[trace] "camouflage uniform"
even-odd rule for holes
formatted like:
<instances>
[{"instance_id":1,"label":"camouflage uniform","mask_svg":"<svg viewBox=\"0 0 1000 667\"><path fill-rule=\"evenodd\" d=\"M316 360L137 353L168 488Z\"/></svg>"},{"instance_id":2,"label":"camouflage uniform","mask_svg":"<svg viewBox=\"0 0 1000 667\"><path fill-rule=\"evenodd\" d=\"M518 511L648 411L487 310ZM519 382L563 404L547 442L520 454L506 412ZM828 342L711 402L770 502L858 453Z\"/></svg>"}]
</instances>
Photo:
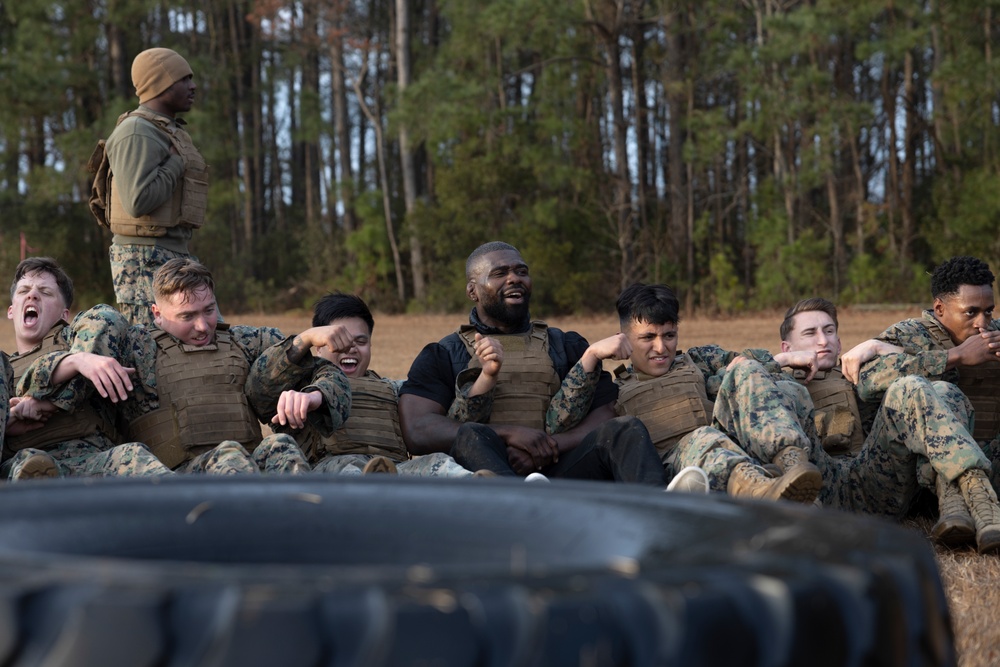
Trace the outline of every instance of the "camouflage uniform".
<instances>
[{"instance_id":1,"label":"camouflage uniform","mask_svg":"<svg viewBox=\"0 0 1000 667\"><path fill-rule=\"evenodd\" d=\"M775 453L790 445L811 447L796 421L794 411L777 412L777 407L788 402L788 396L780 391L772 397L761 388L775 385L772 372L780 370L766 350L749 349L739 353L727 351L714 345L691 348L686 353L678 352L667 374L678 371L690 360L701 374L707 398L715 400L711 424L698 427L686 434L673 446L659 451L669 478L686 466L699 466L707 473L712 491L726 492L731 471L742 462L769 462ZM578 363L566 377L558 393L552 400L546 422L556 432L572 426L588 409L600 369L587 375ZM629 367L616 381L620 387L626 382L645 382ZM753 444L754 459L740 443ZM747 413L736 408L741 405L757 406ZM735 359L741 359L730 372L726 370ZM661 434L651 433L654 443L659 442Z\"/></svg>"},{"instance_id":2,"label":"camouflage uniform","mask_svg":"<svg viewBox=\"0 0 1000 667\"><path fill-rule=\"evenodd\" d=\"M324 397L323 407L309 414L309 421L327 429L340 425L349 412L350 398L346 381L339 369L324 360L315 360L310 354L298 364L290 363L287 354L292 339L285 339L278 329L235 325L227 329L234 343L246 359L249 369L244 391L251 409L263 421L268 421L276 412L277 400L283 390L290 387L299 387L304 379L314 382L300 391L318 390ZM156 372L157 345L151 332L142 326L132 326L122 338L113 331L90 333L85 337L77 337L68 352L52 354L42 358L34 374L35 384L40 392L50 392L51 373L61 358L71 352L81 351L102 353L115 358L124 366L136 368L132 394L127 401L118 404L120 422L127 424L159 408ZM275 434L265 438L254 450L252 457L240 443L229 440L184 462L177 468L178 472L206 472L216 474L228 474L266 471L308 470L308 464L292 438L286 435Z\"/></svg>"},{"instance_id":3,"label":"camouflage uniform","mask_svg":"<svg viewBox=\"0 0 1000 667\"><path fill-rule=\"evenodd\" d=\"M9 399L14 392L13 370L10 365L6 353L0 351L0 372L2 372L2 386L0 386L0 445L4 440L5 434L10 411Z\"/></svg>"},{"instance_id":4,"label":"camouflage uniform","mask_svg":"<svg viewBox=\"0 0 1000 667\"><path fill-rule=\"evenodd\" d=\"M109 249L109 256L115 296L119 310L130 323L153 327L154 323L150 306L153 302L153 275L158 268L168 261L175 258L188 258L198 261L196 257L188 253L179 252L157 245L144 245L134 244L126 245L112 244Z\"/></svg>"},{"instance_id":5,"label":"camouflage uniform","mask_svg":"<svg viewBox=\"0 0 1000 667\"><path fill-rule=\"evenodd\" d=\"M858 385L859 398L866 401L878 401L892 383L898 378L911 375L925 378L933 382L936 387L946 385L950 388L946 393L952 393L959 390L952 388L960 381L960 370L947 368L948 347L940 341L949 336L930 310L925 310L920 318L911 318L892 325L878 336L878 340L903 348L904 352L878 356L863 366ZM1000 432L991 438L979 438L978 443L992 463L992 480L995 487L1000 485ZM1000 331L1000 320L994 319L987 329ZM951 399L954 404L962 401Z\"/></svg>"},{"instance_id":6,"label":"camouflage uniform","mask_svg":"<svg viewBox=\"0 0 1000 667\"><path fill-rule=\"evenodd\" d=\"M344 433L337 434L340 438L334 438L332 432L324 435L311 425L307 425L302 431L296 434L315 472L349 475L360 475L368 462L375 458L376 454L356 453L332 454L328 452L346 448L363 447L367 444L356 438L345 445L343 438L348 435ZM468 477L473 473L460 466L450 455L438 452L412 458L402 458L397 455L384 454L395 463L398 475L429 477ZM368 379L383 382L397 398L401 382L381 377L372 370L368 370L364 376ZM394 404L386 408L385 420L398 423L398 413ZM399 451L405 451L405 445L399 440ZM350 420L344 425L350 427ZM285 427L276 427L277 431Z\"/></svg>"},{"instance_id":7,"label":"camouflage uniform","mask_svg":"<svg viewBox=\"0 0 1000 667\"><path fill-rule=\"evenodd\" d=\"M86 401L97 411L107 415L108 424L114 422L111 403L100 398L86 378L78 376L59 387L51 387L50 380L56 365L67 353L72 341L86 341L95 353L113 356L120 351L127 336L128 325L119 313L109 306L102 304L78 314L71 324L58 331L54 344L60 351L43 355L20 377L17 389L18 395L51 401L62 411L73 412ZM114 433L96 432L86 437L48 444L39 449L29 447L15 452L4 446L4 460L0 472L10 478L15 478L28 457L43 452L53 458L61 475L84 476L150 476L172 474L142 443L132 443L116 446Z\"/></svg>"}]
</instances>

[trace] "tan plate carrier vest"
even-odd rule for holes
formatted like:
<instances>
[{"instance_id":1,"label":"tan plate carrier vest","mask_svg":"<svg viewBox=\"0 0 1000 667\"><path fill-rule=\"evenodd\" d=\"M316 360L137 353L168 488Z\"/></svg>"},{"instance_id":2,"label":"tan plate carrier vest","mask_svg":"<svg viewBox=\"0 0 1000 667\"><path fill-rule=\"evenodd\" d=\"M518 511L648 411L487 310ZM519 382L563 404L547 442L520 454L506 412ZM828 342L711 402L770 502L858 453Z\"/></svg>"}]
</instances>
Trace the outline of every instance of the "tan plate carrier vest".
<instances>
[{"instance_id":1,"label":"tan plate carrier vest","mask_svg":"<svg viewBox=\"0 0 1000 667\"><path fill-rule=\"evenodd\" d=\"M828 371L818 371L810 382L806 386L814 405L814 424L823 444L824 450L832 456L855 455L861 451L865 441L859 409L853 385L843 376L838 368ZM805 377L804 371L796 370L792 374L800 383Z\"/></svg>"},{"instance_id":2,"label":"tan plate carrier vest","mask_svg":"<svg viewBox=\"0 0 1000 667\"><path fill-rule=\"evenodd\" d=\"M975 412L973 437L978 441L989 442L1000 433L1000 368L993 362L974 366L956 366L960 378L957 385L973 405ZM930 321L925 318L922 322L937 343L946 351L955 347L950 335L936 320Z\"/></svg>"},{"instance_id":3,"label":"tan plate carrier vest","mask_svg":"<svg viewBox=\"0 0 1000 667\"><path fill-rule=\"evenodd\" d=\"M398 415L396 394L392 386L371 372L365 377L349 378L351 390L351 411L348 420L331 437L322 439L321 449L328 455L359 454L384 456L396 462L406 461L409 457L402 437Z\"/></svg>"},{"instance_id":4,"label":"tan plate carrier vest","mask_svg":"<svg viewBox=\"0 0 1000 667\"><path fill-rule=\"evenodd\" d=\"M260 443L262 437L259 422L249 406L244 390L250 367L244 354L233 341L226 325L219 323L215 343L203 347L182 344L161 329L151 332L157 346L156 371L159 408L132 421L130 427L132 439L145 443L166 466L172 469L227 440L235 440L251 451Z\"/></svg>"},{"instance_id":5,"label":"tan plate carrier vest","mask_svg":"<svg viewBox=\"0 0 1000 667\"><path fill-rule=\"evenodd\" d=\"M549 353L548 327L544 322L533 321L529 331L523 334L489 335L503 346L504 359L494 391L494 398L489 423L497 425L513 425L544 430L547 411L552 398L558 392L561 382ZM471 355L468 368L474 368L482 366L474 350L476 329L470 325L462 325L457 332Z\"/></svg>"},{"instance_id":6,"label":"tan plate carrier vest","mask_svg":"<svg viewBox=\"0 0 1000 667\"><path fill-rule=\"evenodd\" d=\"M59 443L101 434L116 443L117 433L114 424L106 415L102 415L88 400L71 413L59 410L49 418L44 427L18 436L7 435L4 442L4 449L11 454L26 448L46 450ZM67 346L56 340L59 333L67 324L61 320L43 340L39 348L26 354L13 357L9 360L13 370L15 387L32 363L41 356L52 352L68 350Z\"/></svg>"},{"instance_id":7,"label":"tan plate carrier vest","mask_svg":"<svg viewBox=\"0 0 1000 667\"><path fill-rule=\"evenodd\" d=\"M133 115L145 119L163 131L184 161L185 167L180 187L175 188L172 198L150 213L137 218L130 216L123 207L112 175L109 169L107 186L110 203L109 225L112 233L135 237L164 237L167 227L184 226L199 228L204 223L208 200L208 166L187 132L173 123L167 118L139 108L119 116L116 125Z\"/></svg>"},{"instance_id":8,"label":"tan plate carrier vest","mask_svg":"<svg viewBox=\"0 0 1000 667\"><path fill-rule=\"evenodd\" d=\"M619 366L615 371L619 392L615 412L620 416L630 415L640 419L646 427L662 460L666 461L679 440L699 427L708 426L712 423L713 404L707 397L704 376L687 354L679 353L667 374L656 378L635 372L629 372L625 366Z\"/></svg>"}]
</instances>

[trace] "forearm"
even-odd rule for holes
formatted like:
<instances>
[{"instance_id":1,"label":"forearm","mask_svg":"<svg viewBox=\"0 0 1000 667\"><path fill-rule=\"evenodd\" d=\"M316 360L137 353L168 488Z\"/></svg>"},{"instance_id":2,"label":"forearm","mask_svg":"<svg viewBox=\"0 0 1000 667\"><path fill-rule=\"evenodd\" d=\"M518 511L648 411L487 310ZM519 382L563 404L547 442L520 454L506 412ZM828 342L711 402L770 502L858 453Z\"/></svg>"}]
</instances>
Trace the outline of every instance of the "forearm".
<instances>
[{"instance_id":1,"label":"forearm","mask_svg":"<svg viewBox=\"0 0 1000 667\"><path fill-rule=\"evenodd\" d=\"M411 394L405 394L399 397L398 406L403 438L409 452L414 455L422 455L437 452L449 453L461 424L447 417L444 408L435 401Z\"/></svg>"},{"instance_id":2,"label":"forearm","mask_svg":"<svg viewBox=\"0 0 1000 667\"><path fill-rule=\"evenodd\" d=\"M581 423L590 410L601 373L601 366L594 364L586 364L582 358L567 374L556 393L550 401L545 418L545 428L547 433L551 435L562 433Z\"/></svg>"},{"instance_id":3,"label":"forearm","mask_svg":"<svg viewBox=\"0 0 1000 667\"><path fill-rule=\"evenodd\" d=\"M577 447L587 435L603 423L617 416L611 403L593 408L575 427L552 436L556 442L560 453L565 453Z\"/></svg>"},{"instance_id":4,"label":"forearm","mask_svg":"<svg viewBox=\"0 0 1000 667\"><path fill-rule=\"evenodd\" d=\"M859 397L864 401L878 401L894 381L904 376L915 375L927 378L929 380L940 380L947 369L948 352L944 350L929 350L913 354L897 353L878 356L862 366L857 389Z\"/></svg>"},{"instance_id":5,"label":"forearm","mask_svg":"<svg viewBox=\"0 0 1000 667\"><path fill-rule=\"evenodd\" d=\"M461 371L456 380L456 386L455 397L447 413L448 418L462 423L469 422L483 423L488 420L492 410L494 392L491 386L487 391L477 394L473 393L476 385L482 377L482 368L472 368Z\"/></svg>"}]
</instances>

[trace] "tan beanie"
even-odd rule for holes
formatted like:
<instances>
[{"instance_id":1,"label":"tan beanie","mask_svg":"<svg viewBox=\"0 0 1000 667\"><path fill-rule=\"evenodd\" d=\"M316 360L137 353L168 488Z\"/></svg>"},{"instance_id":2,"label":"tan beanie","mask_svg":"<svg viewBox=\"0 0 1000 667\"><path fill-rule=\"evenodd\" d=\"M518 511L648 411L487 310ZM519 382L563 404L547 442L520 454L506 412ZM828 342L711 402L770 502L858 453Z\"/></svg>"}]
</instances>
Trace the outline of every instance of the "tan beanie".
<instances>
[{"instance_id":1,"label":"tan beanie","mask_svg":"<svg viewBox=\"0 0 1000 667\"><path fill-rule=\"evenodd\" d=\"M178 81L194 73L186 60L176 52L167 48L150 48L137 55L133 62L131 72L132 81L141 104L157 97Z\"/></svg>"}]
</instances>

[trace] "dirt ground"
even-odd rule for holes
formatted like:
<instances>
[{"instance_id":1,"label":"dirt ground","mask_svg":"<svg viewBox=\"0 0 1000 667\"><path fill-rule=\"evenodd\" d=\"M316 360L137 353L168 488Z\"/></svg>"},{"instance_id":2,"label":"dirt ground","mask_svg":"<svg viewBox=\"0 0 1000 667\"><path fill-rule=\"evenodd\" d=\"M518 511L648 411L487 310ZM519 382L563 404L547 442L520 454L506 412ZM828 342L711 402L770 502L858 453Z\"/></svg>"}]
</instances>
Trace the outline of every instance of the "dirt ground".
<instances>
[{"instance_id":1,"label":"dirt ground","mask_svg":"<svg viewBox=\"0 0 1000 667\"><path fill-rule=\"evenodd\" d=\"M937 548L937 555L952 613L960 664L964 667L992 667L1000 662L1000 623L995 615L1000 607L1000 558L993 556L981 557L972 549L952 550ZM411 362L425 344L439 339L452 331L465 320L465 315L375 315L372 368L385 377L404 378ZM759 346L776 352L779 348L778 328L782 314L775 312L736 317L718 318L696 317L680 322L680 348L715 342L728 350ZM845 311L840 315L840 333L845 350L878 333L895 321L918 314L916 310L891 312ZM548 321L551 326L577 331L593 342L618 331L616 317L593 317L552 318ZM227 316L229 323L277 326L287 333L299 332L310 325L309 313L278 315L249 314ZM10 352L14 349L12 332L9 326L0 328L0 349ZM932 523L928 517L919 517L906 522L914 529L926 534Z\"/></svg>"}]
</instances>

